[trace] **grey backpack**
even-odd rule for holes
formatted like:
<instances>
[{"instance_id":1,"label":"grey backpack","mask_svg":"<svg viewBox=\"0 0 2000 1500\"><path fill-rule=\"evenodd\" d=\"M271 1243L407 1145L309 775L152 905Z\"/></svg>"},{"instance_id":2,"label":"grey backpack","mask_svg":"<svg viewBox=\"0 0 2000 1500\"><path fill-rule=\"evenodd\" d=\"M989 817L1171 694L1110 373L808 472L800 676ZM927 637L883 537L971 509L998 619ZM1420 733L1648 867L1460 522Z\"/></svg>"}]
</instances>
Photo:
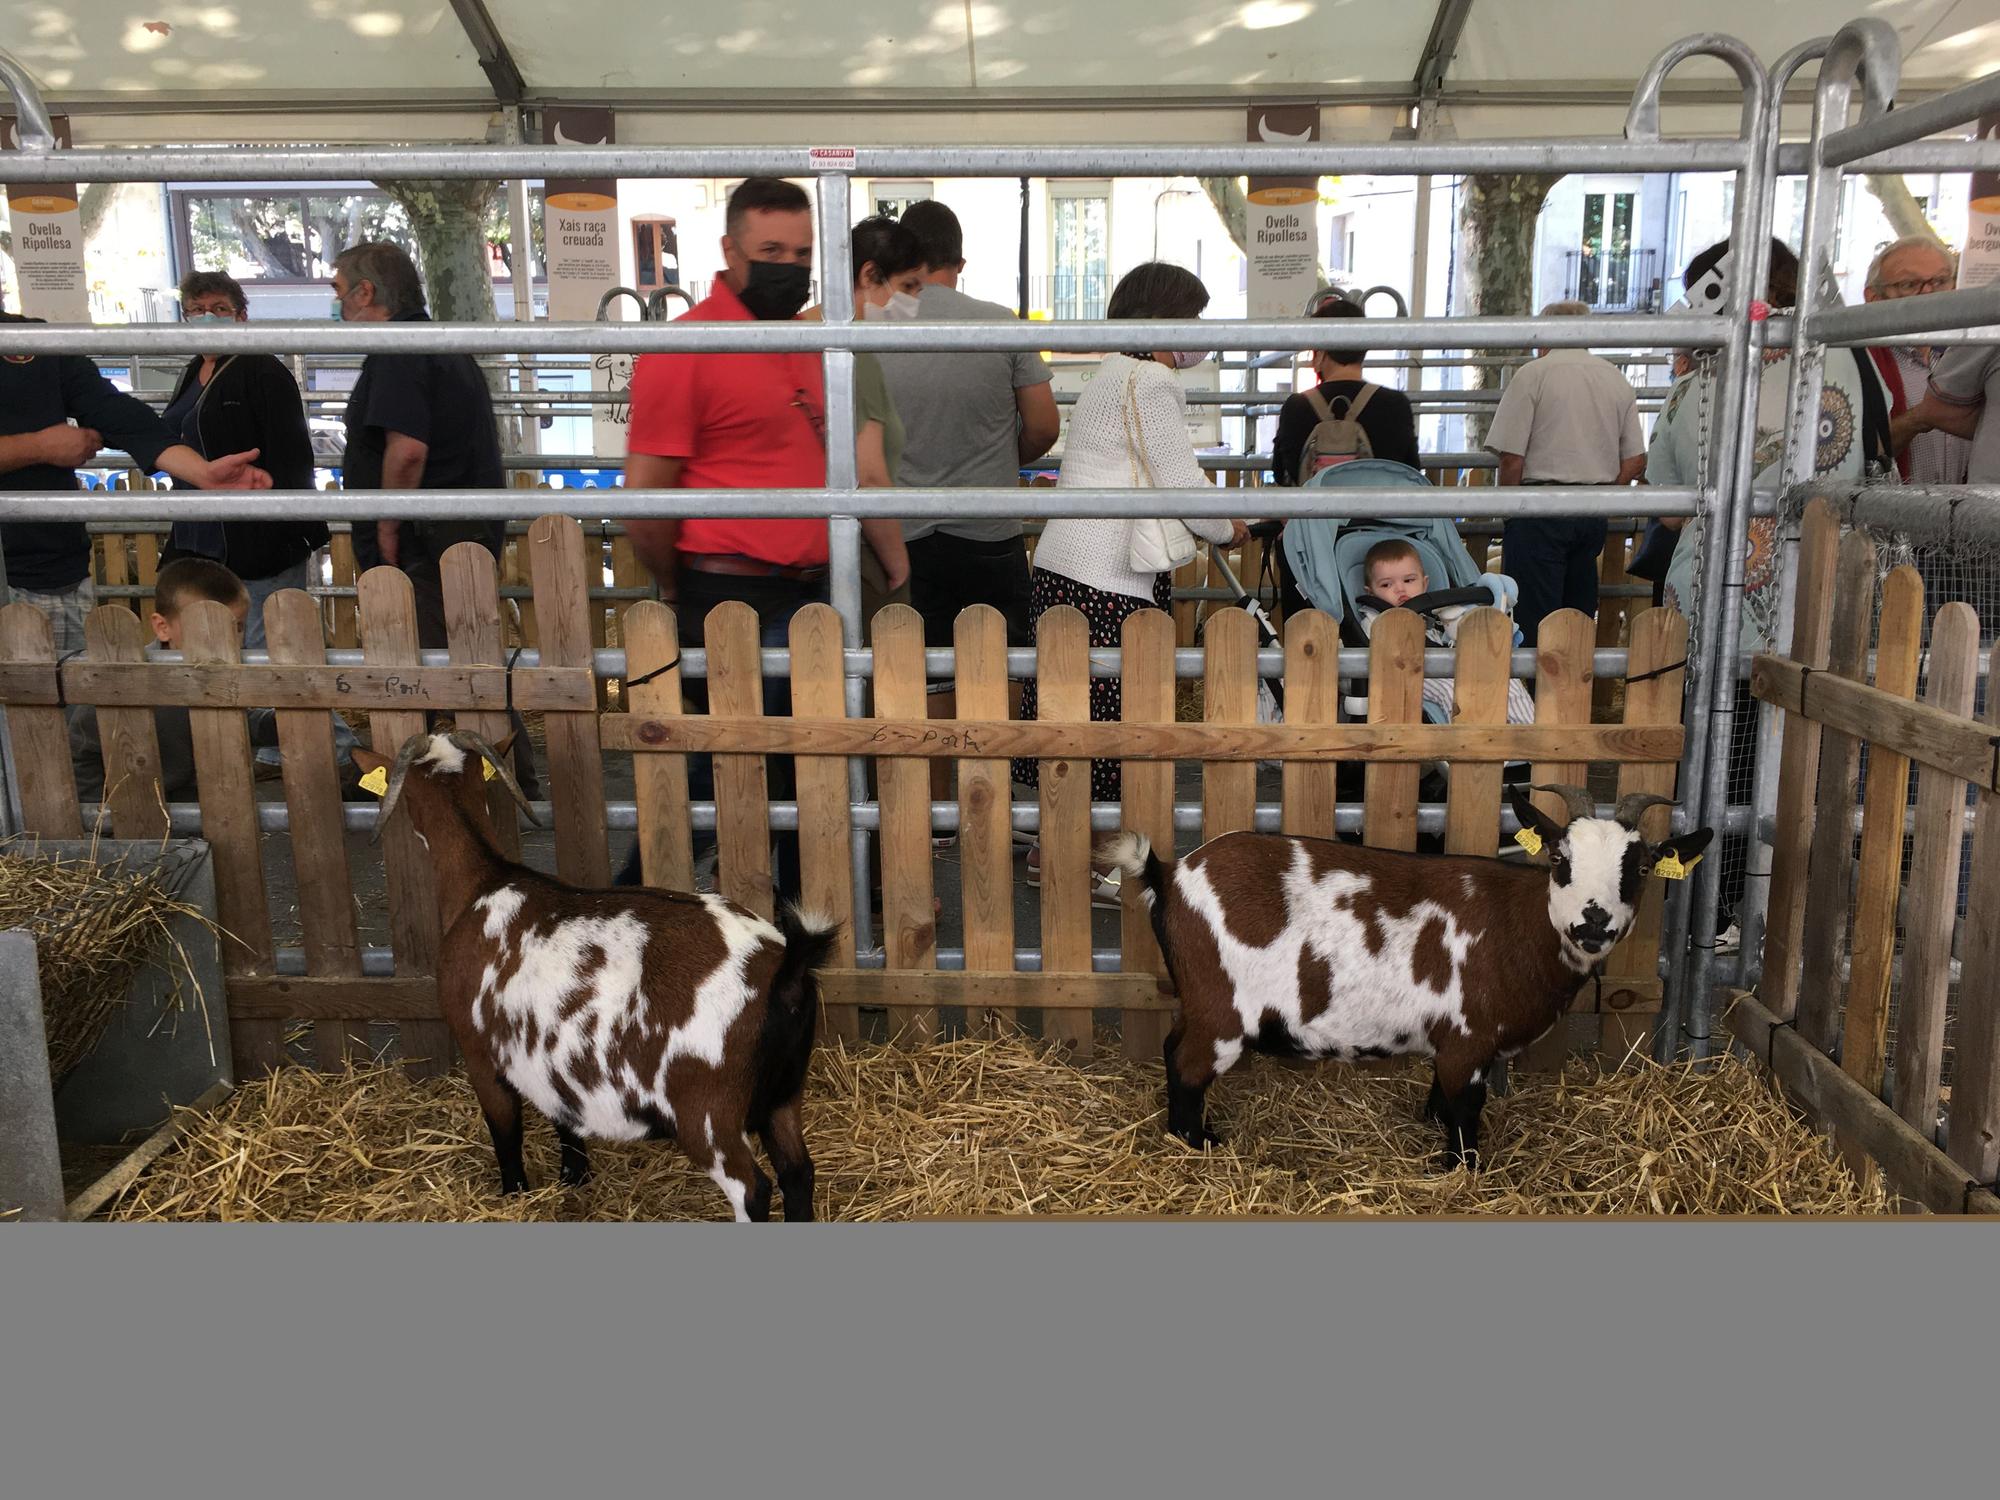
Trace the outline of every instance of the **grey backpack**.
<instances>
[{"instance_id":1,"label":"grey backpack","mask_svg":"<svg viewBox=\"0 0 2000 1500\"><path fill-rule=\"evenodd\" d=\"M1298 482L1304 484L1324 469L1358 459L1373 458L1372 445L1359 420L1360 414L1379 387L1366 382L1354 397L1336 396L1330 403L1316 386L1304 393L1318 420L1308 435L1300 458Z\"/></svg>"}]
</instances>

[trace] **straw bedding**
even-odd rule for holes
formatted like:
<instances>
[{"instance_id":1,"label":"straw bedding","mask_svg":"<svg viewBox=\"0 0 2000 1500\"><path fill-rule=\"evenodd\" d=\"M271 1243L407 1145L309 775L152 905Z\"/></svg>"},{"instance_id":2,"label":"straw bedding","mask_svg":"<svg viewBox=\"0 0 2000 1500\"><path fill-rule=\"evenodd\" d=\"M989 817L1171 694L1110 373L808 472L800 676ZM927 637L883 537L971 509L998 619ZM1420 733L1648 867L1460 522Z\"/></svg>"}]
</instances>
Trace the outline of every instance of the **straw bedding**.
<instances>
[{"instance_id":1,"label":"straw bedding","mask_svg":"<svg viewBox=\"0 0 2000 1500\"><path fill-rule=\"evenodd\" d=\"M1159 1068L1112 1058L1075 1068L1025 1039L961 1040L918 1050L821 1048L808 1087L805 1124L818 1169L817 1216L838 1221L1018 1215L1629 1214L1855 1214L1887 1211L1879 1190L1867 1195L1747 1064L1729 1060L1707 1074L1643 1064L1610 1074L1578 1062L1560 1077L1527 1075L1487 1109L1486 1170L1436 1175L1437 1128L1416 1118L1428 1084L1427 1070L1290 1066L1249 1059L1212 1090L1211 1108L1229 1143L1204 1157L1161 1133ZM508 1201L498 1195L491 1146L467 1084L457 1075L415 1082L392 1067L326 1074L290 1067L242 1089L146 1175L110 1214L124 1220L711 1220L728 1216L721 1194L670 1144L594 1145L595 1180L577 1193L550 1184ZM555 1183L554 1133L531 1112L527 1157L531 1182Z\"/></svg>"},{"instance_id":2,"label":"straw bedding","mask_svg":"<svg viewBox=\"0 0 2000 1500\"><path fill-rule=\"evenodd\" d=\"M176 899L160 866L139 870L82 859L64 861L40 856L31 841L0 852L0 929L19 928L35 939L51 1078L58 1084L97 1045L141 968L165 956L173 942L171 922L178 915L200 915Z\"/></svg>"}]
</instances>

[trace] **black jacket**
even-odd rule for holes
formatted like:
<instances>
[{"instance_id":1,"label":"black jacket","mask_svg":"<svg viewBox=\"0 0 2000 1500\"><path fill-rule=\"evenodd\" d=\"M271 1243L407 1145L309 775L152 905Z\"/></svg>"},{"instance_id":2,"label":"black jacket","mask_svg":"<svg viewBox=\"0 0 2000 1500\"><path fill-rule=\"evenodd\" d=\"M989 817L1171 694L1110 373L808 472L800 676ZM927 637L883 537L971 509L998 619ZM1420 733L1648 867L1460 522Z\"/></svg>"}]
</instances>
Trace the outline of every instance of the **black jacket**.
<instances>
[{"instance_id":1,"label":"black jacket","mask_svg":"<svg viewBox=\"0 0 2000 1500\"><path fill-rule=\"evenodd\" d=\"M1401 390L1379 386L1357 418L1369 441L1373 457L1420 467L1415 421L1407 396ZM1295 486L1302 482L1298 470L1306 442L1319 420L1304 392L1288 397L1282 405L1273 442L1273 476L1279 486ZM1346 380L1324 383L1317 388L1328 402L1337 397L1355 398L1361 392L1363 381Z\"/></svg>"},{"instance_id":2,"label":"black jacket","mask_svg":"<svg viewBox=\"0 0 2000 1500\"><path fill-rule=\"evenodd\" d=\"M9 355L0 359L0 436L18 436L74 420L101 433L105 446L128 453L143 470L152 471L162 451L178 442L148 404L113 387L86 356ZM7 577L11 586L38 592L70 590L90 575L90 546L85 526L79 522L17 522L0 524L0 548L4 548ZM0 490L74 490L80 486L73 470L38 463L0 474ZM0 321L19 323L45 321L1 312Z\"/></svg>"},{"instance_id":3,"label":"black jacket","mask_svg":"<svg viewBox=\"0 0 2000 1500\"><path fill-rule=\"evenodd\" d=\"M250 353L219 363L196 411L197 450L211 459L254 448L260 451L257 465L270 473L276 489L313 489L314 458L299 390L290 370L274 356ZM216 557L245 580L268 578L294 565L328 542L328 529L324 521L302 517L270 521L221 523L220 551L215 550L212 527L206 546L192 527L180 526L161 561L196 552ZM175 387L168 406L182 397L198 377L201 358L191 360Z\"/></svg>"}]
</instances>

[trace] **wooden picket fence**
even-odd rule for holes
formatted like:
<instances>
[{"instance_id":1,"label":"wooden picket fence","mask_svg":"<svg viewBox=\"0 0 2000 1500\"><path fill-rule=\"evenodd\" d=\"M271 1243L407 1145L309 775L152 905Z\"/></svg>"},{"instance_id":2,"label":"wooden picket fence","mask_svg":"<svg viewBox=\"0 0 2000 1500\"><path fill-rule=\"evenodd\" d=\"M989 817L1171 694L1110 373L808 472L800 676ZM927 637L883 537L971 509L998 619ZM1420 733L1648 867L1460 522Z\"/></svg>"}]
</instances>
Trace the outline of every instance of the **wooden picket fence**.
<instances>
[{"instance_id":1,"label":"wooden picket fence","mask_svg":"<svg viewBox=\"0 0 2000 1500\"><path fill-rule=\"evenodd\" d=\"M1985 722L1973 719L1980 623L1969 605L1950 602L1935 614L1926 651L1923 585L1913 567L1897 566L1883 579L1876 609L1877 549L1864 533L1846 535L1824 502L1813 501L1803 520L1797 612L1789 656L1763 655L1753 665L1752 692L1786 711L1762 986L1756 995L1737 995L1727 1019L1730 1028L1827 1127L1860 1173L1881 1169L1893 1191L1936 1212L2000 1213L2000 927L2000 695L1988 688ZM1978 790L1964 928L1946 1152L1934 1145L1968 785ZM1883 1102L1891 1011L1895 1013L1894 1109ZM1913 838L1904 833L1912 772L1917 777ZM1924 702L1915 702L1921 669L1927 680ZM1861 804L1858 862L1853 821ZM1866 746L1865 792L1857 792Z\"/></svg>"},{"instance_id":2,"label":"wooden picket fence","mask_svg":"<svg viewBox=\"0 0 2000 1500\"><path fill-rule=\"evenodd\" d=\"M693 873L685 752L715 751L719 889L760 913L772 910L765 755L795 754L805 905L841 915L854 910L847 756L871 758L879 785L883 968L859 969L848 933L825 984L829 1027L859 1037L862 1007L886 1007L891 1030L905 1041L938 1035L940 1007L965 1007L969 1027L1020 1020L1087 1056L1094 1010L1117 1011L1128 1053L1155 1058L1171 1014L1162 961L1136 891L1127 891L1121 922L1122 973L1092 972L1088 758L1123 760L1123 823L1172 848L1175 762L1200 762L1204 838L1253 825L1258 761L1282 760L1282 827L1294 835L1332 836L1339 761L1365 761L1364 840L1380 848L1415 848L1422 763L1450 763L1444 842L1449 852L1492 855L1500 846L1503 762L1531 762L1535 781L1584 783L1594 766L1615 766L1616 792L1671 792L1681 745L1686 622L1666 609L1634 617L1620 722L1593 722L1595 623L1574 611L1550 617L1540 631L1534 726L1505 724L1511 629L1496 611L1470 616L1456 645L1457 721L1444 727L1421 722L1422 626L1413 614L1384 615L1373 634L1366 722L1340 723L1336 623L1315 611L1285 622L1285 723L1256 723L1255 623L1241 610L1218 610L1204 628L1203 722L1176 722L1173 617L1143 610L1123 627L1123 723L1089 723L1087 625L1074 609L1051 610L1039 623L1040 720L1010 720L1004 620L980 605L957 620L957 719L928 719L921 618L899 605L877 615L871 718L846 717L839 617L826 605L803 609L791 624L791 718L764 718L758 623L746 605L722 604L706 618L708 713L683 713L674 613L656 601L632 605L623 624L633 686L620 713L600 712L588 586L599 555L574 518L542 516L525 540L541 665L507 671L495 562L482 547L456 546L444 564L452 666L420 667L409 581L391 568L360 577L356 634L366 667L327 667L325 621L306 593L278 593L266 606L271 665L242 665L229 612L204 602L188 610L182 664L144 661L145 631L130 609L97 609L82 658L56 663L45 617L24 603L0 611L0 703L7 706L31 830L58 838L83 832L61 705L99 704L109 831L122 839L165 835L151 704L191 707L204 834L214 848L236 1062L242 1076L279 1062L288 1023L309 1022L321 1065L366 1052L370 1023L395 1022L409 1066L427 1072L452 1056L432 984L439 936L429 865L405 819L367 849L345 835L328 712L335 707L385 749L424 729L426 711L452 710L459 725L498 741L510 703L543 716L557 875L588 886L609 882L603 755L632 753L643 863L649 882L687 889ZM243 706L278 707L306 975L278 977ZM1657 1004L1661 894L1651 882L1633 932L1611 958L1602 991L1602 1047L1615 1056L1643 1035ZM964 971L937 971L928 761L957 762ZM1040 758L1040 972L1017 972L1009 757ZM363 978L348 859L382 860L395 976ZM495 794L499 838L511 853L521 848L512 803ZM1568 1044L1558 1033L1538 1060L1558 1060Z\"/></svg>"}]
</instances>

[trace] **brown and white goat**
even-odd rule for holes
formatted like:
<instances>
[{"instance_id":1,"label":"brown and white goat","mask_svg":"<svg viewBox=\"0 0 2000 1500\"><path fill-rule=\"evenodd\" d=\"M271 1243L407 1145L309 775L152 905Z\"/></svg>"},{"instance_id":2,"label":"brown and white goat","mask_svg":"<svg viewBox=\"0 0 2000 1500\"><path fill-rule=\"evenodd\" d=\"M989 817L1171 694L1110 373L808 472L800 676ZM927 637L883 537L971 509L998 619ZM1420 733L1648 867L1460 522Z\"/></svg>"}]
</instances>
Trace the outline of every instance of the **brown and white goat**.
<instances>
[{"instance_id":1,"label":"brown and white goat","mask_svg":"<svg viewBox=\"0 0 2000 1500\"><path fill-rule=\"evenodd\" d=\"M376 831L406 808L434 866L443 933L438 964L439 1005L457 1040L494 1144L503 1193L524 1190L521 1102L525 1097L553 1122L561 1144L560 1181L577 1186L589 1177L586 1139L672 1138L722 1188L738 1220L768 1218L771 1184L758 1167L749 1135L759 1134L774 1166L787 1220L811 1220L814 1172L801 1127L800 1100L815 1033L818 997L815 973L832 951L834 925L781 907L777 926L720 897L644 888L584 889L505 860L492 843L481 762L490 763L525 811L528 806L498 750L469 733L412 736L394 761L357 749L363 769L391 766Z\"/></svg>"},{"instance_id":2,"label":"brown and white goat","mask_svg":"<svg viewBox=\"0 0 2000 1500\"><path fill-rule=\"evenodd\" d=\"M1101 856L1144 884L1143 895L1180 1001L1179 1016L1165 1043L1168 1130L1197 1148L1218 1141L1205 1122L1205 1091L1244 1051L1349 1061L1417 1053L1434 1058L1434 1080L1424 1115L1445 1125L1444 1166L1474 1165L1488 1072L1496 1058L1512 1057L1552 1027L1634 921L1643 884L1665 854L1691 860L1712 838L1705 828L1650 846L1636 826L1645 808L1667 800L1640 793L1624 798L1612 820L1597 818L1589 795L1574 787L1544 787L1563 796L1572 814L1566 827L1543 815L1517 786L1509 791L1520 823L1538 833L1551 857L1547 868L1486 858L1419 855L1309 838L1234 832L1211 840L1178 862L1160 860L1144 837L1126 831L1106 842Z\"/></svg>"}]
</instances>

